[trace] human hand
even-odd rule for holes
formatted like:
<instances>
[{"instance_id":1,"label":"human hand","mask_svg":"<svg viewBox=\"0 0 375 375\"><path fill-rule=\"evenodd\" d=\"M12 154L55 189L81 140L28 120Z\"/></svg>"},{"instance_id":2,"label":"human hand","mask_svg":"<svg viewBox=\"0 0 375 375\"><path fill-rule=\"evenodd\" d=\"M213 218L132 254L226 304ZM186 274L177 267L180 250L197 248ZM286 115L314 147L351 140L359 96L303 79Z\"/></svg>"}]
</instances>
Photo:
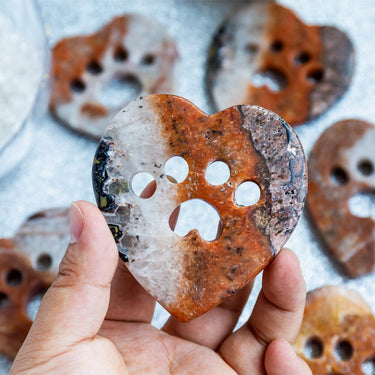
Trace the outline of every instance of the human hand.
<instances>
[{"instance_id":1,"label":"human hand","mask_svg":"<svg viewBox=\"0 0 375 375\"><path fill-rule=\"evenodd\" d=\"M155 301L135 280L118 257L116 246L103 216L94 205L82 201L72 204L71 215L72 240L61 263L59 275L43 299L32 327L11 368L10 375L21 374L71 374L200 374L307 375L311 373L307 365L295 355L289 343L293 342L301 323L305 300L305 286L297 258L290 250L283 250L263 272L263 286L252 314L247 323L237 331L232 333L250 292L251 286L246 286L222 304L200 317L187 323L182 323L170 318L162 329L158 330L150 324L154 311Z\"/></svg>"}]
</instances>

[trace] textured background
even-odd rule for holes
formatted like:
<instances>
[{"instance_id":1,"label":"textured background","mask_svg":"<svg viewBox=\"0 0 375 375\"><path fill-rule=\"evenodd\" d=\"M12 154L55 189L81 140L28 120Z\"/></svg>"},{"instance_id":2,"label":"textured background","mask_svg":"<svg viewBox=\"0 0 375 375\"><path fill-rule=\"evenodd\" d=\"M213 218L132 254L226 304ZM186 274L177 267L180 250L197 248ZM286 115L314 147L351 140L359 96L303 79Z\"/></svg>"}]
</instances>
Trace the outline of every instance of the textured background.
<instances>
[{"instance_id":1,"label":"textured background","mask_svg":"<svg viewBox=\"0 0 375 375\"><path fill-rule=\"evenodd\" d=\"M40 0L51 47L62 37L92 32L116 15L126 12L138 12L152 17L164 24L177 43L181 57L177 75L179 87L176 93L187 98L207 112L211 113L204 87L204 69L207 50L214 32L221 20L232 10L246 2L233 0L134 0L130 1L118 0L97 1L85 0ZM94 201L91 183L91 165L96 147L96 143L71 132L47 115L35 122L32 148L22 163L10 173L0 179L0 237L10 237L25 218L36 211L50 207L67 206L74 200L84 199ZM316 139L331 124L345 118L359 118L372 122L375 114L372 90L375 86L373 36L375 32L375 8L372 0L282 0L281 3L292 8L305 22L337 26L348 34L355 46L356 64L352 84L342 100L319 119L296 128L308 156ZM304 215L287 245L296 252L301 262L308 290L327 284L342 284L359 291L375 311L375 273L353 280L348 279L334 264L312 230L308 218ZM259 276L255 284L255 289L241 318L240 325L249 316L261 283ZM155 318L156 325L161 325L166 316L162 309L158 309Z\"/></svg>"}]
</instances>

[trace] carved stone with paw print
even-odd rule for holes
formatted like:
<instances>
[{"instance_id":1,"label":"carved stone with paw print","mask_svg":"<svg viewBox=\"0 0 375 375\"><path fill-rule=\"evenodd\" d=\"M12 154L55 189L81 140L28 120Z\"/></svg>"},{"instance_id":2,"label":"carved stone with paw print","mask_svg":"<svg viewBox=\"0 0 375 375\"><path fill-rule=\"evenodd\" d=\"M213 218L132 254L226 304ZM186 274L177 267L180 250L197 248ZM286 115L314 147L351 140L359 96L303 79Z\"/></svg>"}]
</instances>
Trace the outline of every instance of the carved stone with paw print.
<instances>
[{"instance_id":1,"label":"carved stone with paw print","mask_svg":"<svg viewBox=\"0 0 375 375\"><path fill-rule=\"evenodd\" d=\"M275 3L254 2L238 10L225 21L217 31L210 49L207 70L207 85L213 103L218 110L240 103L259 105L277 113L292 125L297 125L308 121L320 115L331 107L346 91L351 81L354 63L354 48L346 34L334 27L324 26L310 26L303 23L291 10Z\"/></svg>"},{"instance_id":2,"label":"carved stone with paw print","mask_svg":"<svg viewBox=\"0 0 375 375\"><path fill-rule=\"evenodd\" d=\"M50 103L51 112L62 122L73 129L95 138L100 139L107 124L116 113L129 102L141 95L163 92L167 93L173 90L174 82L173 69L178 55L176 45L163 26L154 20L136 14L117 17L94 34L86 36L76 36L61 40L53 49L52 78L52 93Z\"/></svg>"},{"instance_id":3,"label":"carved stone with paw print","mask_svg":"<svg viewBox=\"0 0 375 375\"><path fill-rule=\"evenodd\" d=\"M353 119L338 122L327 129L320 137L314 146L309 159L309 184L308 205L314 222L324 241L333 255L351 277L356 277L371 272L375 269L375 205L375 127L369 123L359 120Z\"/></svg>"},{"instance_id":4,"label":"carved stone with paw print","mask_svg":"<svg viewBox=\"0 0 375 375\"><path fill-rule=\"evenodd\" d=\"M213 115L209 116L185 99L167 95L152 95L132 102L116 116L106 130L96 154L93 169L93 181L97 202L105 217L117 243L120 255L136 279L177 319L187 321L208 311L241 288L271 262L295 228L304 205L307 180L304 153L296 134L278 115L259 107L251 106L235 106ZM211 241L204 240L195 228L183 237L173 232L172 217L177 207L185 202L201 199L215 209L221 220L216 238ZM168 172L168 160L174 157L184 158L189 170L182 180ZM209 167L219 161L229 166L229 175L221 181L207 182ZM254 201L243 202L238 197L243 185L250 182L257 187L260 193ZM148 174L155 187L145 194L135 188L134 180L141 174Z\"/></svg>"},{"instance_id":5,"label":"carved stone with paw print","mask_svg":"<svg viewBox=\"0 0 375 375\"><path fill-rule=\"evenodd\" d=\"M362 298L355 292L342 286L326 286L308 293L303 322L300 331L294 343L295 352L308 363L314 375L372 375L375 370L375 318L370 308Z\"/></svg>"}]
</instances>

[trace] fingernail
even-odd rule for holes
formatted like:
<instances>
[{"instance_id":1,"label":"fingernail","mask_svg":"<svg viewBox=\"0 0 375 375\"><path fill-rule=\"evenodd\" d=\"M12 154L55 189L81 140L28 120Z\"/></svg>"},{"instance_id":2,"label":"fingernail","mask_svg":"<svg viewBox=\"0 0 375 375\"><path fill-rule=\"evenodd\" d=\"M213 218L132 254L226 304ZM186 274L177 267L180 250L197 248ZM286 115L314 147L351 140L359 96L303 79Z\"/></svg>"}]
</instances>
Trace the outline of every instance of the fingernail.
<instances>
[{"instance_id":1,"label":"fingernail","mask_svg":"<svg viewBox=\"0 0 375 375\"><path fill-rule=\"evenodd\" d=\"M70 209L70 225L71 239L71 243L76 243L79 239L81 235L83 226L83 216L81 211L78 205L74 202L72 202Z\"/></svg>"}]
</instances>

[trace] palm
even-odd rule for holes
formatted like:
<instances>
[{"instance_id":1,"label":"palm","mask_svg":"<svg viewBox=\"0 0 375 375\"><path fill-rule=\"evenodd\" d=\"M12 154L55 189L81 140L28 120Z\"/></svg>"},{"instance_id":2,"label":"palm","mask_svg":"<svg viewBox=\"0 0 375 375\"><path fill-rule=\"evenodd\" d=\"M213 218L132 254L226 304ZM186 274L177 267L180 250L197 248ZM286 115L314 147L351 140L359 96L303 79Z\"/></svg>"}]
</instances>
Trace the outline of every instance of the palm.
<instances>
[{"instance_id":1,"label":"palm","mask_svg":"<svg viewBox=\"0 0 375 375\"><path fill-rule=\"evenodd\" d=\"M244 374L263 375L296 374L301 375L310 373L305 364L296 357L287 342L275 339L282 339L292 342L297 333L302 319L305 295L305 287L297 259L291 251L282 251L263 273L263 287L253 312L247 323L236 332L232 333L251 290L251 285L246 286L222 304L198 318L184 324L171 317L160 331L151 325L156 301L135 281L122 262L118 265L118 255L112 236L100 212L91 204L79 201L79 208L84 224L79 241L70 245L61 263L59 276L44 297L33 325L12 367L10 374L56 374L123 374L127 375L166 374Z\"/></svg>"},{"instance_id":2,"label":"palm","mask_svg":"<svg viewBox=\"0 0 375 375\"><path fill-rule=\"evenodd\" d=\"M124 360L129 374L150 374L154 375L159 374L236 374L215 351L208 348L174 336L159 330L147 323L137 323L115 322L108 321L104 323L101 333L112 340L115 344Z\"/></svg>"}]
</instances>

